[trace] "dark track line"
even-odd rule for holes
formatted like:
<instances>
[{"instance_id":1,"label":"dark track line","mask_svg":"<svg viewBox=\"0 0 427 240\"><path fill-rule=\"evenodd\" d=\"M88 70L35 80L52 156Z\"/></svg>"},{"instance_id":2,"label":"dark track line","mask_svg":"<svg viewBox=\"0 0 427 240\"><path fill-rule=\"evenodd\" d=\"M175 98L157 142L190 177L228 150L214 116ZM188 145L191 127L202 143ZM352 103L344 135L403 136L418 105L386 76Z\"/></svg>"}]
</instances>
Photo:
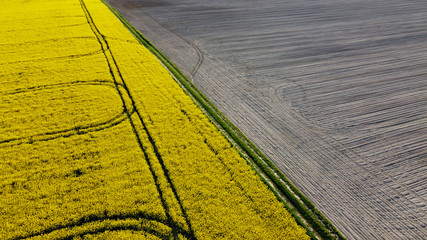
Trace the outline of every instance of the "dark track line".
<instances>
[{"instance_id":1,"label":"dark track line","mask_svg":"<svg viewBox=\"0 0 427 240\"><path fill-rule=\"evenodd\" d=\"M102 123L85 126L78 126L68 129L37 134L35 135L17 138L6 139L0 141L0 148L20 145L26 143L31 143L41 141L47 141L52 140L63 137L70 137L76 135L80 135L103 130L110 128L119 124L126 120L130 116L125 116L125 111L124 111L117 115L113 118L106 121ZM135 112L132 108L131 115Z\"/></svg>"},{"instance_id":2,"label":"dark track line","mask_svg":"<svg viewBox=\"0 0 427 240\"><path fill-rule=\"evenodd\" d=\"M79 23L75 24L65 25L60 25L50 28L46 28L44 29L48 29L50 30L56 28L64 28L69 27L82 26L87 24L85 23ZM0 31L0 33L15 32L24 32L30 30L34 30L34 28L29 28L23 29L25 28L21 28L18 30L12 30Z\"/></svg>"},{"instance_id":3,"label":"dark track line","mask_svg":"<svg viewBox=\"0 0 427 240\"><path fill-rule=\"evenodd\" d=\"M93 214L81 217L81 218L73 222L68 223L50 227L44 230L39 231L35 233L17 236L10 240L18 240L30 238L49 234L62 229L68 229L85 225L86 224L99 221L114 220L116 221L121 220L133 219L137 220L146 219L144 220L155 221L165 225L171 228L169 220L163 219L161 216L153 214L149 214L142 212L133 213L121 214L108 215L108 212L104 212L97 215ZM189 239L191 239L191 234L187 231L179 226L177 223L173 222L172 226L176 229L178 233L184 236ZM80 234L76 234L66 238L58 238L61 239L72 239L75 237L81 236ZM140 230L138 229L128 229L124 227L116 230ZM159 233L154 229L148 229L152 231L150 232ZM81 235L83 235L92 233L96 232L86 232ZM110 230L109 228L105 230Z\"/></svg>"},{"instance_id":4,"label":"dark track line","mask_svg":"<svg viewBox=\"0 0 427 240\"><path fill-rule=\"evenodd\" d=\"M62 137L69 137L75 135L81 135L86 133L99 131L110 128L119 124L126 120L125 114L125 110L112 118L100 123L96 124L91 124L84 126L75 126L72 128L36 134L29 136L0 140L0 148L7 146L13 146L40 141L47 141L55 139ZM92 80L90 81L77 81L73 82L43 85L35 86L27 88L21 88L13 90L10 92L1 93L1 95L11 95L33 91L41 91L47 89L52 89L63 86L67 87L75 85L95 85L107 86L117 88L113 85L114 82L106 80ZM135 112L132 106L130 109L131 115ZM124 85L119 84L120 88Z\"/></svg>"},{"instance_id":5,"label":"dark track line","mask_svg":"<svg viewBox=\"0 0 427 240\"><path fill-rule=\"evenodd\" d=\"M155 22L164 28L171 32L177 36L182 40L191 46L197 53L198 57L198 61L190 73L190 74L192 81L193 81L196 74L198 70L202 64L204 60L204 55L199 46L191 41L190 41L182 36L177 32L173 30L164 24L160 22L150 14L148 12L144 11L144 15L145 14L149 17Z\"/></svg>"},{"instance_id":6,"label":"dark track line","mask_svg":"<svg viewBox=\"0 0 427 240\"><path fill-rule=\"evenodd\" d=\"M89 234L98 234L103 233L109 231L115 231L132 230L132 233L136 231L139 232L143 232L146 234L153 235L161 239L169 239L169 236L156 230L152 228L139 226L137 225L132 225L130 226L116 226L112 227L110 226L101 228L101 229L88 230L78 234L67 236L68 237L57 238L57 240L72 240L76 238L77 237L82 237Z\"/></svg>"},{"instance_id":7,"label":"dark track line","mask_svg":"<svg viewBox=\"0 0 427 240\"><path fill-rule=\"evenodd\" d=\"M123 42L131 44L139 45L141 44L137 41L132 41L124 39L113 37L104 36L106 40L107 39L114 40Z\"/></svg>"},{"instance_id":8,"label":"dark track line","mask_svg":"<svg viewBox=\"0 0 427 240\"><path fill-rule=\"evenodd\" d=\"M82 36L80 37L72 37L56 38L40 40L35 41L31 41L16 43L12 43L0 44L0 46L4 46L11 45L15 46L18 45L25 45L39 43L43 43L51 41L59 41L73 39L93 39L92 37L86 36Z\"/></svg>"},{"instance_id":9,"label":"dark track line","mask_svg":"<svg viewBox=\"0 0 427 240\"><path fill-rule=\"evenodd\" d=\"M1 65L13 64L18 63L33 62L49 60L65 59L70 58L76 58L90 56L98 54L102 52L101 50L98 50L93 52L82 54L74 54L65 56L61 56L48 58L43 58L27 60L20 61L16 61L1 63L0 64Z\"/></svg>"},{"instance_id":10,"label":"dark track line","mask_svg":"<svg viewBox=\"0 0 427 240\"><path fill-rule=\"evenodd\" d=\"M198 55L198 61L191 72L190 75L193 81L197 72L202 64L204 60L204 55L200 48L199 47L196 43L190 42L192 47L195 49Z\"/></svg>"},{"instance_id":11,"label":"dark track line","mask_svg":"<svg viewBox=\"0 0 427 240\"><path fill-rule=\"evenodd\" d=\"M237 187L241 190L241 193L251 201L253 202L253 198L249 195L247 194L242 185L238 182L234 176L235 175L232 171L230 167L227 165L222 157L218 156L217 150L210 144L206 141L206 137L205 137L201 131L197 129L197 133L202 137L205 139L204 143L205 143L211 152L215 154L220 162L224 167L226 171L230 174L231 178L235 183ZM185 110L181 110L182 113L186 116L190 123L192 121L190 117Z\"/></svg>"},{"instance_id":12,"label":"dark track line","mask_svg":"<svg viewBox=\"0 0 427 240\"><path fill-rule=\"evenodd\" d=\"M0 92L0 95L11 95L28 92L33 91L41 91L47 89L52 89L58 87L65 86L67 87L77 85L91 85L95 86L99 85L103 86L107 86L115 88L115 84L113 81L105 80L92 80L88 81L78 81L62 83L52 84L41 85L24 88L18 88L11 91L5 92ZM120 85L123 87L123 85L119 84Z\"/></svg>"},{"instance_id":13,"label":"dark track line","mask_svg":"<svg viewBox=\"0 0 427 240\"><path fill-rule=\"evenodd\" d=\"M164 174L171 188L180 207L189 228L191 235L191 239L196 239L186 212L177 193L176 189L173 184L168 173L168 171L163 162L163 160L151 135L147 128L145 123L136 107L135 101L131 95L118 66L113 54L112 53L107 40L105 36L101 34L99 30L96 26L83 0L79 0L86 16L88 22L97 39L100 44L108 64L110 71L115 83L118 83L118 80L121 80L127 95L131 101L137 115L145 131L164 172ZM156 175L152 167L151 161L149 160L148 155L145 150L142 143L141 137L138 132L133 121L129 115L129 119L136 137L139 145L149 166L151 172L155 181L158 192L167 217L171 224L174 236L175 239L179 239L175 226L169 212L169 208L164 198ZM124 103L123 95L119 88L117 89ZM110 63L109 55L113 61ZM115 75L115 69L118 74L118 76ZM127 107L124 105L125 109Z\"/></svg>"}]
</instances>

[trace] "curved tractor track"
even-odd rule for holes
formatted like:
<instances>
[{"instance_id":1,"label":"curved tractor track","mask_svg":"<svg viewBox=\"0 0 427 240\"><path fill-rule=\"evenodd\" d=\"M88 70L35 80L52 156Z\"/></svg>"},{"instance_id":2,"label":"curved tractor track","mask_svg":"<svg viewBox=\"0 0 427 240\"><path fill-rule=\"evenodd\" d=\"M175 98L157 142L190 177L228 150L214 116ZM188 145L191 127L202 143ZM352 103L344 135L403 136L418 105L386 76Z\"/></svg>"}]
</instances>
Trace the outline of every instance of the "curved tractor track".
<instances>
[{"instance_id":1,"label":"curved tractor track","mask_svg":"<svg viewBox=\"0 0 427 240\"><path fill-rule=\"evenodd\" d=\"M122 100L125 111L131 124L141 150L144 153L144 157L147 161L154 179L156 183L156 187L166 214L166 216L168 223L172 228L174 239L179 239L178 232L169 211L169 208L161 190L158 178L153 168L146 151L142 143L142 136L138 131L132 118L130 110L126 106L126 102L123 96L125 95L129 97L134 108L140 124L142 124L144 130L154 150L156 157L160 164L164 175L179 205L181 213L184 217L190 234L190 239L196 239L189 219L174 185L169 175L165 165L157 147L140 113L136 107L135 102L131 94L121 73L113 54L110 49L108 42L103 34L102 35L93 21L91 16L83 0L79 0L88 22L102 49L110 69L111 76L112 76L119 94ZM123 85L125 91L119 89L119 85Z\"/></svg>"},{"instance_id":2,"label":"curved tractor track","mask_svg":"<svg viewBox=\"0 0 427 240\"><path fill-rule=\"evenodd\" d=\"M142 212L129 214L124 213L117 215L109 215L106 213L84 216L74 222L66 224L51 227L39 232L15 237L14 240L26 239L36 237L47 237L51 234L57 233L63 230L69 231L87 225L92 224L91 228L82 231L78 231L75 233L69 233L64 236L55 238L61 240L72 239L86 236L87 235L99 234L105 232L130 230L135 233L141 232L145 235L151 235L161 239L170 239L170 236L163 234L158 228L146 223L149 222L154 222L170 228L174 230L179 239L193 239L193 235L189 232L181 228L178 223L164 219L161 216L149 215ZM120 224L122 220L134 220L133 224ZM97 222L99 226L93 227Z\"/></svg>"},{"instance_id":3,"label":"curved tractor track","mask_svg":"<svg viewBox=\"0 0 427 240\"><path fill-rule=\"evenodd\" d=\"M204 59L204 54L199 46L196 42L193 42L183 37L178 33L169 28L164 24L163 24L147 12L144 12L145 15L152 19L154 22L178 37L193 48L197 54L197 62L189 73L190 79L191 77L192 82L194 82L194 79L197 72L203 63Z\"/></svg>"}]
</instances>

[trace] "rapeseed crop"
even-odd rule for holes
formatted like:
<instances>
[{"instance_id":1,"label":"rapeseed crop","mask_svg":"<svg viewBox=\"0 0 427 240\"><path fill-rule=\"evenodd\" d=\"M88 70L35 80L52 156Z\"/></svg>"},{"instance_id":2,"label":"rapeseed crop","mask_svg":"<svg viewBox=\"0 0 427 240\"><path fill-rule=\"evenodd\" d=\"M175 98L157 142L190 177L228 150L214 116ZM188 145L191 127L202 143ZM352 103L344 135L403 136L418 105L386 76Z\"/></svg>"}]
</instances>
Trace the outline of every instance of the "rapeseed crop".
<instances>
[{"instance_id":1,"label":"rapeseed crop","mask_svg":"<svg viewBox=\"0 0 427 240\"><path fill-rule=\"evenodd\" d=\"M140 44L100 0L27 0L7 1L1 0L0 5L1 22L0 38L0 239L308 239L304 229L300 227L254 171L174 80L170 74L150 52Z\"/></svg>"}]
</instances>

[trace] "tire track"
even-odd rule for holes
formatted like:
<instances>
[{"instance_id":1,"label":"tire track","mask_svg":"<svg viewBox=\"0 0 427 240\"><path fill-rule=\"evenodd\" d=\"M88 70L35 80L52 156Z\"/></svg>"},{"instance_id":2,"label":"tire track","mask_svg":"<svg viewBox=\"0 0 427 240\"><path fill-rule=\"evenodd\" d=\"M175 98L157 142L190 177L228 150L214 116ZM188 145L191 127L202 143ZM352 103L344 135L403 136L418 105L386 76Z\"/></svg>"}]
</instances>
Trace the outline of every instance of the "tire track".
<instances>
[{"instance_id":1,"label":"tire track","mask_svg":"<svg viewBox=\"0 0 427 240\"><path fill-rule=\"evenodd\" d=\"M174 31L170 28L164 24L160 22L146 11L143 11L145 15L149 17L155 22L172 33L178 37L193 48L196 52L198 56L198 60L194 67L193 68L190 73L190 77L192 81L193 82L196 74L202 64L204 60L204 55L198 44L188 40L183 37L178 33Z\"/></svg>"},{"instance_id":2,"label":"tire track","mask_svg":"<svg viewBox=\"0 0 427 240\"><path fill-rule=\"evenodd\" d=\"M121 113L106 121L98 124L93 124L82 126L76 126L72 128L61 130L42 133L24 137L7 139L0 141L0 148L15 146L23 144L31 144L35 142L42 141L47 141L52 140L63 137L70 137L76 135L80 135L103 130L113 127L123 122L128 119L125 111L121 112ZM132 115L134 112L133 108L129 114Z\"/></svg>"},{"instance_id":3,"label":"tire track","mask_svg":"<svg viewBox=\"0 0 427 240\"><path fill-rule=\"evenodd\" d=\"M14 61L2 63L0 63L0 67L2 65L14 64L19 63L33 62L38 61L55 60L60 59L74 58L78 58L83 57L90 56L98 54L102 52L102 50L97 50L89 53L79 54L75 54L64 56L53 57L47 58L43 58L33 59L21 61Z\"/></svg>"},{"instance_id":4,"label":"tire track","mask_svg":"<svg viewBox=\"0 0 427 240\"><path fill-rule=\"evenodd\" d=\"M190 42L190 45L195 49L197 53L199 58L198 61L194 67L190 74L192 81L194 81L194 78L197 72L202 64L204 60L204 55L200 48L196 43Z\"/></svg>"},{"instance_id":5,"label":"tire track","mask_svg":"<svg viewBox=\"0 0 427 240\"><path fill-rule=\"evenodd\" d=\"M63 28L70 27L83 26L87 24L88 23L79 23L75 24L61 25L59 25L56 26L48 29L52 30L50 29ZM12 30L0 31L0 35L2 33L17 32L20 31L18 32L34 31L34 28L21 28L18 30Z\"/></svg>"},{"instance_id":6,"label":"tire track","mask_svg":"<svg viewBox=\"0 0 427 240\"><path fill-rule=\"evenodd\" d=\"M71 128L60 130L54 131L50 131L43 133L36 134L28 136L6 139L0 141L0 148L1 148L19 145L27 143L30 144L34 142L41 141L47 141L56 139L62 137L70 137L76 135L80 135L103 130L110 128L119 124L126 120L128 118L126 114L124 109L122 112L108 120L98 123L92 123L87 125L75 126ZM28 92L36 91L40 91L48 89L54 89L62 87L66 87L78 85L86 86L90 85L101 86L106 86L110 87L115 88L114 82L106 80L93 80L89 81L78 81L67 83L50 84L46 85L42 85L26 88L21 88L6 92L0 93L2 95L11 95ZM131 107L126 107L130 110L131 116L135 111L133 106L129 106ZM123 88L120 84L119 86Z\"/></svg>"},{"instance_id":7,"label":"tire track","mask_svg":"<svg viewBox=\"0 0 427 240\"><path fill-rule=\"evenodd\" d=\"M72 37L56 38L48 39L33 41L22 42L16 43L12 43L0 44L0 46L10 46L25 45L41 43L51 42L60 41L64 41L72 39L90 39L92 40L93 38L89 36L75 36L77 37Z\"/></svg>"},{"instance_id":8,"label":"tire track","mask_svg":"<svg viewBox=\"0 0 427 240\"><path fill-rule=\"evenodd\" d=\"M92 80L88 81L76 81L63 83L51 84L40 85L31 87L23 88L18 88L11 91L0 92L0 95L12 95L20 93L28 92L33 91L39 91L47 89L52 89L60 87L64 87L78 85L91 85L98 86L96 85L108 86L114 88L115 88L115 85L113 81L105 80ZM122 87L124 86L121 84L117 84Z\"/></svg>"},{"instance_id":9,"label":"tire track","mask_svg":"<svg viewBox=\"0 0 427 240\"><path fill-rule=\"evenodd\" d=\"M146 213L142 212L123 214L110 214L107 212L102 212L102 213L84 216L77 220L69 223L52 226L47 229L42 230L35 233L27 234L22 235L11 238L11 240L19 240L31 238L40 236L44 236L55 232L60 230L71 229L93 223L107 221L114 221L127 220L131 219L140 221L142 223L143 220L154 221L158 223L168 227L172 229L175 228L178 234L182 235L187 239L191 239L191 234L183 228L179 227L178 223L174 222L170 225L170 221L165 219L160 216ZM161 232L154 228L150 228L139 225L133 226L118 226L114 228L104 227L99 228L94 230L90 229L86 230L81 233L76 233L69 235L65 237L55 238L57 239L64 240L73 239L77 237L81 237L88 234L93 234L108 231L126 230L143 231L151 235L153 235L162 239L168 239L169 236L166 236Z\"/></svg>"},{"instance_id":10,"label":"tire track","mask_svg":"<svg viewBox=\"0 0 427 240\"><path fill-rule=\"evenodd\" d=\"M179 205L188 227L191 234L191 239L196 239L196 238L192 229L191 223L185 210L175 187L171 179L167 169L160 154L153 138L136 106L135 102L125 82L106 38L99 30L96 26L83 0L79 0L88 22L100 45L104 54L112 76L115 83L117 84L117 90L123 101L126 110L126 106L122 95L126 94L130 100L141 125L142 125L144 130L153 149L158 161L162 168L164 177L166 177L168 183ZM169 211L169 207L163 195L158 178L158 177L154 171L151 161L142 143L142 137L139 133L130 115L128 109L126 111L141 150L142 151L151 171L164 209L169 223L172 227L173 233L175 240L179 239L178 233ZM118 83L122 84L125 90L124 93L118 88Z\"/></svg>"}]
</instances>

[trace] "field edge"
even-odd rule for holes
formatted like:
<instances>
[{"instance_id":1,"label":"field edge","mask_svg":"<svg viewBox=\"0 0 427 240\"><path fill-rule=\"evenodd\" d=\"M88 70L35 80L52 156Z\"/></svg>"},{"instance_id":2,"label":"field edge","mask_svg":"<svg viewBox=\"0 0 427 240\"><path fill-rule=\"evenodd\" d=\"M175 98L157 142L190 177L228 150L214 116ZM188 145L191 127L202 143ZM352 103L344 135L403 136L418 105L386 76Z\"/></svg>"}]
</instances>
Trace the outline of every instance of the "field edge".
<instances>
[{"instance_id":1,"label":"field edge","mask_svg":"<svg viewBox=\"0 0 427 240\"><path fill-rule=\"evenodd\" d=\"M112 6L104 0L101 0L115 15L123 24L135 37L138 41L157 57L160 62L167 68L174 78L183 89L209 117L209 118L216 126L221 128L222 132L239 153L249 164L253 168L257 174L283 204L288 211L292 214L298 224L305 228L309 236L313 239L338 239L342 240L346 239L324 215L319 210L315 208L314 204L297 189L271 161L224 115L219 111L175 65L133 26Z\"/></svg>"}]
</instances>

